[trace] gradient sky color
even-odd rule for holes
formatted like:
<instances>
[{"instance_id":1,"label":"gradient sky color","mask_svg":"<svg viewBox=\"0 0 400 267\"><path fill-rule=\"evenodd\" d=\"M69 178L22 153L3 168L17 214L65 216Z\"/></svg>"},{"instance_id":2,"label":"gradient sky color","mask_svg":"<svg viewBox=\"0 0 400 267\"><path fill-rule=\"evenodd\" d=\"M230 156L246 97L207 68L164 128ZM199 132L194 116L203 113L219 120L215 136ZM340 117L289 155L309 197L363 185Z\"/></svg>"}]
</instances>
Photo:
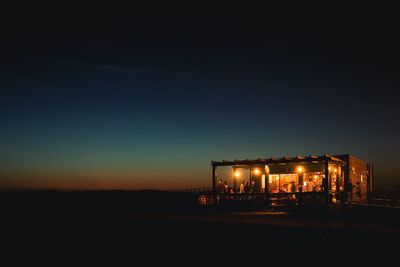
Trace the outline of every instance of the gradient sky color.
<instances>
[{"instance_id":1,"label":"gradient sky color","mask_svg":"<svg viewBox=\"0 0 400 267\"><path fill-rule=\"evenodd\" d=\"M393 34L393 17L347 16L338 21L332 14L321 14L319 23L288 15L287 19L260 15L232 16L163 15L139 16L111 12L108 16L88 16L84 13L73 17L57 13L47 16L20 14L6 33L7 38L1 49L0 112L0 188L114 189L149 188L185 188L210 185L210 160L254 158L276 156L337 154L350 153L375 165L377 186L386 190L400 184L397 154L400 148L399 107L397 93L400 83L398 41Z\"/></svg>"}]
</instances>

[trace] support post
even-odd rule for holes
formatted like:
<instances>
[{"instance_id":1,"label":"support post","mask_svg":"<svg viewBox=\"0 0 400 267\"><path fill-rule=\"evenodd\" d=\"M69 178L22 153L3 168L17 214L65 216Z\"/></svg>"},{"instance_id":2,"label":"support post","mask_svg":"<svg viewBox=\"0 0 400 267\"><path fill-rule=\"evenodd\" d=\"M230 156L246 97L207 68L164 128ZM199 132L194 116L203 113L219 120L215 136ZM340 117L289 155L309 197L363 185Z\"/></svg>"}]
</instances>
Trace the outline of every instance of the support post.
<instances>
[{"instance_id":1,"label":"support post","mask_svg":"<svg viewBox=\"0 0 400 267\"><path fill-rule=\"evenodd\" d=\"M233 176L234 193L238 192L237 191L237 185L236 181L237 183L236 179L237 181L236 173L236 169L233 167L232 166L233 174L232 172Z\"/></svg>"},{"instance_id":2,"label":"support post","mask_svg":"<svg viewBox=\"0 0 400 267\"><path fill-rule=\"evenodd\" d=\"M375 192L375 182L374 167L373 165L370 165L370 191L369 195L370 193L370 197L372 193Z\"/></svg>"},{"instance_id":3,"label":"support post","mask_svg":"<svg viewBox=\"0 0 400 267\"><path fill-rule=\"evenodd\" d=\"M371 177L371 192L374 191L375 191L375 180L374 171L374 167L375 166L371 165L371 175L370 173Z\"/></svg>"},{"instance_id":4,"label":"support post","mask_svg":"<svg viewBox=\"0 0 400 267\"><path fill-rule=\"evenodd\" d=\"M249 183L251 186L252 176L252 170L250 166L249 171Z\"/></svg>"},{"instance_id":5,"label":"support post","mask_svg":"<svg viewBox=\"0 0 400 267\"><path fill-rule=\"evenodd\" d=\"M341 172L339 172L337 172L336 175L336 190L335 194L336 198L336 205L339 201L340 204L340 194L341 196L340 187L340 182L342 178L341 176ZM337 168L341 171L341 167L339 168ZM339 167L338 165L337 167Z\"/></svg>"},{"instance_id":6,"label":"support post","mask_svg":"<svg viewBox=\"0 0 400 267\"><path fill-rule=\"evenodd\" d=\"M341 167L341 180L339 188L340 201L340 205L343 206L345 205L347 196L346 189L345 172L344 168L346 167L342 164ZM342 189L340 192L340 187L342 187Z\"/></svg>"},{"instance_id":7,"label":"support post","mask_svg":"<svg viewBox=\"0 0 400 267\"><path fill-rule=\"evenodd\" d=\"M298 189L299 187L299 193L298 204L299 206L303 206L303 194L302 194L304 190L303 189L303 178L304 172L300 172L302 173L299 173L299 184Z\"/></svg>"},{"instance_id":8,"label":"support post","mask_svg":"<svg viewBox=\"0 0 400 267\"><path fill-rule=\"evenodd\" d=\"M214 165L212 165L212 200L213 205L216 205L217 204L217 200L216 183L216 166Z\"/></svg>"},{"instance_id":9,"label":"support post","mask_svg":"<svg viewBox=\"0 0 400 267\"><path fill-rule=\"evenodd\" d=\"M304 183L303 178L304 172L300 172L302 173L299 173L299 192L302 193L303 191L303 181Z\"/></svg>"},{"instance_id":10,"label":"support post","mask_svg":"<svg viewBox=\"0 0 400 267\"><path fill-rule=\"evenodd\" d=\"M270 202L269 185L269 167L267 164L264 169L265 169L265 187L264 191L265 197L265 207L267 210L270 206Z\"/></svg>"},{"instance_id":11,"label":"support post","mask_svg":"<svg viewBox=\"0 0 400 267\"><path fill-rule=\"evenodd\" d=\"M323 181L324 195L324 205L328 207L329 205L329 162L327 158L325 160L325 177Z\"/></svg>"},{"instance_id":12,"label":"support post","mask_svg":"<svg viewBox=\"0 0 400 267\"><path fill-rule=\"evenodd\" d=\"M372 178L371 180L372 174L372 169L370 164L367 164L367 194L371 193L372 191Z\"/></svg>"}]
</instances>

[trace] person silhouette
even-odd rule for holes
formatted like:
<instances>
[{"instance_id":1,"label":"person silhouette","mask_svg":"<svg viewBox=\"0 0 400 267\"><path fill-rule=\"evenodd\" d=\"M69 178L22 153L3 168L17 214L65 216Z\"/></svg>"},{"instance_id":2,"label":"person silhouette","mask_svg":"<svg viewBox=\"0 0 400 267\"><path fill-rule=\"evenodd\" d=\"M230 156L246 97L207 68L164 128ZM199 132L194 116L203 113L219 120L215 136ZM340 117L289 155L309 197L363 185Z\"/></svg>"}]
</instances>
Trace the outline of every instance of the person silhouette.
<instances>
[{"instance_id":1,"label":"person silhouette","mask_svg":"<svg viewBox=\"0 0 400 267\"><path fill-rule=\"evenodd\" d=\"M360 182L357 182L355 187L356 193L358 200L358 201L360 205L362 201L361 200L361 186Z\"/></svg>"},{"instance_id":2,"label":"person silhouette","mask_svg":"<svg viewBox=\"0 0 400 267\"><path fill-rule=\"evenodd\" d=\"M217 191L220 203L223 199L223 198L225 190L224 185L222 179L219 179L217 187Z\"/></svg>"}]
</instances>

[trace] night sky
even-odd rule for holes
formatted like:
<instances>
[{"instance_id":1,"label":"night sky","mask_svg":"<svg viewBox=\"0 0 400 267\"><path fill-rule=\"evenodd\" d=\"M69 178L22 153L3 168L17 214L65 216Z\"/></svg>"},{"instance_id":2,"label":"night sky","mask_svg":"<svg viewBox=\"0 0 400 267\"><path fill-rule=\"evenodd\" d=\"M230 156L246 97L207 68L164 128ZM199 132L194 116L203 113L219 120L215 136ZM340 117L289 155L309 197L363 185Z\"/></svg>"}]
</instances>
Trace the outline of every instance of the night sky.
<instances>
[{"instance_id":1,"label":"night sky","mask_svg":"<svg viewBox=\"0 0 400 267\"><path fill-rule=\"evenodd\" d=\"M352 154L373 164L379 189L395 188L399 183L400 113L398 93L400 82L400 55L396 14L377 8L334 9L325 7L309 14L297 9L267 9L263 12L198 14L175 12L153 13L111 8L68 10L61 6L50 10L13 9L1 20L3 28L0 55L0 188L110 189L153 188L165 189L209 186L211 182L210 160L258 158L317 154Z\"/></svg>"}]
</instances>

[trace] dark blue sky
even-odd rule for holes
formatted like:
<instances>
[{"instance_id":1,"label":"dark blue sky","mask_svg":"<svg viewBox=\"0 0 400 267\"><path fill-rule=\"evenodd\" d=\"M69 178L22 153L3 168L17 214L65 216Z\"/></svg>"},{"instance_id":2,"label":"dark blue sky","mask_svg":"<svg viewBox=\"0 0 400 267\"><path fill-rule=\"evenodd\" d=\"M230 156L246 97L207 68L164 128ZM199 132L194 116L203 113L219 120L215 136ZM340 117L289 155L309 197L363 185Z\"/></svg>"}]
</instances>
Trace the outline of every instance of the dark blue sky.
<instances>
[{"instance_id":1,"label":"dark blue sky","mask_svg":"<svg viewBox=\"0 0 400 267\"><path fill-rule=\"evenodd\" d=\"M176 15L168 12L160 15L140 16L103 10L102 15L55 12L41 16L22 13L12 17L1 48L0 113L0 187L83 188L167 188L202 186L210 184L210 160L336 153L351 153L375 165L378 187L387 188L400 184L396 154L400 147L399 110L397 91L400 83L398 42L394 33L395 17L375 10L376 14L344 14L339 21L336 13L322 12L318 17L249 15L237 16Z\"/></svg>"}]
</instances>

